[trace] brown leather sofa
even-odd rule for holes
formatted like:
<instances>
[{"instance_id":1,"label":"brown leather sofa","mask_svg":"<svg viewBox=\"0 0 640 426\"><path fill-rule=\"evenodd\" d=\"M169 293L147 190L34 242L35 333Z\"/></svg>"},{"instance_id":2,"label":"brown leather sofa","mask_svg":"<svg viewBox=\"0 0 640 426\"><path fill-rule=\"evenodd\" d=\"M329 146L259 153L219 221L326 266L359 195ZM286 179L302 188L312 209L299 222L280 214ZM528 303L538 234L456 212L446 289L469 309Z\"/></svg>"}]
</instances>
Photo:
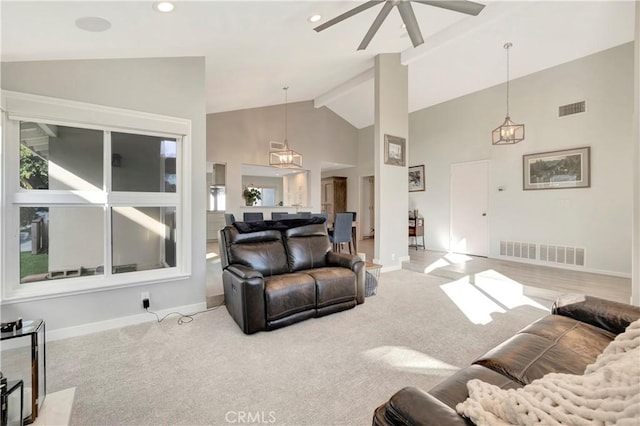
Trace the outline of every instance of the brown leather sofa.
<instances>
[{"instance_id":1,"label":"brown leather sofa","mask_svg":"<svg viewBox=\"0 0 640 426\"><path fill-rule=\"evenodd\" d=\"M503 343L490 350L467 367L460 370L427 392L414 387L407 387L394 394L390 399L375 410L372 425L467 425L473 423L457 414L455 408L457 404L466 400L469 395L465 384L472 379L478 379L505 389L519 388L551 372L583 374L586 366L593 363L606 346L632 322L640 318L640 308L593 297L569 295L560 297L553 305L551 314L544 317L531 324Z\"/></svg>"},{"instance_id":2,"label":"brown leather sofa","mask_svg":"<svg viewBox=\"0 0 640 426\"><path fill-rule=\"evenodd\" d=\"M332 252L324 217L275 221L237 222L220 230L219 241L225 302L228 311L244 333L250 334L263 330L272 330L314 317L319 317L355 307L365 301L365 266L361 259L354 255Z\"/></svg>"}]
</instances>

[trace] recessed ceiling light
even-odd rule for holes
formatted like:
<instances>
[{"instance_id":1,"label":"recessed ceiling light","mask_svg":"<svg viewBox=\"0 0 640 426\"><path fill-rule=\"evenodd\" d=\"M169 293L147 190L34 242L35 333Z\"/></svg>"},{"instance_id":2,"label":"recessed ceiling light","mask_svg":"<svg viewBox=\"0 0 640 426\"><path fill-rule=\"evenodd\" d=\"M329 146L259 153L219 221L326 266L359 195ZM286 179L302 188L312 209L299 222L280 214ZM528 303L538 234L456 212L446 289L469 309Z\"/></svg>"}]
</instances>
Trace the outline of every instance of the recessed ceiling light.
<instances>
[{"instance_id":1,"label":"recessed ceiling light","mask_svg":"<svg viewBox=\"0 0 640 426\"><path fill-rule=\"evenodd\" d=\"M77 27L83 30L91 32L102 32L107 30L111 28L111 23L107 20L103 18L97 17L84 17L76 19L75 23Z\"/></svg>"},{"instance_id":2,"label":"recessed ceiling light","mask_svg":"<svg viewBox=\"0 0 640 426\"><path fill-rule=\"evenodd\" d=\"M322 16L318 14L311 15L308 19L309 22L314 23L320 21L322 18Z\"/></svg>"},{"instance_id":3,"label":"recessed ceiling light","mask_svg":"<svg viewBox=\"0 0 640 426\"><path fill-rule=\"evenodd\" d=\"M160 12L167 13L173 11L175 7L173 3L169 1L161 1L154 3L153 8L158 11Z\"/></svg>"}]
</instances>

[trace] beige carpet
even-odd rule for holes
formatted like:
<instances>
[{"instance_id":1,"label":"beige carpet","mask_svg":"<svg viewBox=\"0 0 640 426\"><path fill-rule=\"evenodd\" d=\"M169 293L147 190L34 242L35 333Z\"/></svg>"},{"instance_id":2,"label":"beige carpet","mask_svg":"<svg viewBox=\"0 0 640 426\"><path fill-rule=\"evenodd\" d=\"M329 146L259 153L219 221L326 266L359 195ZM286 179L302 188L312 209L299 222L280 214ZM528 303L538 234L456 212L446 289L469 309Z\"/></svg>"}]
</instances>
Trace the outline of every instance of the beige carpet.
<instances>
[{"instance_id":1,"label":"beige carpet","mask_svg":"<svg viewBox=\"0 0 640 426\"><path fill-rule=\"evenodd\" d=\"M344 312L307 321L272 332L262 332L249 336L243 335L224 308L196 316L194 322L180 325L171 317L161 324L149 323L50 343L47 347L48 392L76 387L70 424L77 425L183 425L267 423L281 425L370 425L373 410L403 386L413 385L427 389L545 313L544 309L526 305L533 302L523 296L505 303L472 285L404 270L381 274L378 295L367 298L365 304ZM471 305L497 311L480 316L466 312ZM504 282L505 293L514 294L514 283ZM473 303L460 303L466 292ZM470 318L486 318L475 324Z\"/></svg>"}]
</instances>

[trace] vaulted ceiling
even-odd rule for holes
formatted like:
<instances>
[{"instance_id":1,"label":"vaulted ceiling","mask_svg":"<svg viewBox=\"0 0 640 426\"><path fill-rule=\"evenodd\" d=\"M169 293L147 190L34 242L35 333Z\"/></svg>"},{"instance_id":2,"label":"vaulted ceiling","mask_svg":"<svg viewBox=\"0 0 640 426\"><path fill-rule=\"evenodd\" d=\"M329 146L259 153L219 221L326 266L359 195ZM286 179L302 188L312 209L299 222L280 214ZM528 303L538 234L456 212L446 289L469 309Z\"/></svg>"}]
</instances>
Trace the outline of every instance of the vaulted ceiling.
<instances>
[{"instance_id":1,"label":"vaulted ceiling","mask_svg":"<svg viewBox=\"0 0 640 426\"><path fill-rule=\"evenodd\" d=\"M313 100L317 106L326 106L358 128L373 124L373 59L378 53L399 52L409 71L409 110L413 111L504 82L506 78L506 58L503 44L508 41L514 43L510 53L511 79L519 77L631 41L634 36L634 1L480 1L487 6L475 17L417 3L412 3L425 43L413 48L396 9L391 12L365 51L356 50L382 6L375 6L319 33L314 27L362 3L357 1L175 1L175 11L162 14L153 9L153 2L133 1L38 1L1 1L1 57L3 61L184 56L204 56L206 60L206 100L208 113L236 110L284 103L283 86L289 86L288 102ZM77 19L86 17L103 18L112 25L105 31L85 31L76 26ZM322 14L322 20L314 24L307 20L313 14Z\"/></svg>"}]
</instances>

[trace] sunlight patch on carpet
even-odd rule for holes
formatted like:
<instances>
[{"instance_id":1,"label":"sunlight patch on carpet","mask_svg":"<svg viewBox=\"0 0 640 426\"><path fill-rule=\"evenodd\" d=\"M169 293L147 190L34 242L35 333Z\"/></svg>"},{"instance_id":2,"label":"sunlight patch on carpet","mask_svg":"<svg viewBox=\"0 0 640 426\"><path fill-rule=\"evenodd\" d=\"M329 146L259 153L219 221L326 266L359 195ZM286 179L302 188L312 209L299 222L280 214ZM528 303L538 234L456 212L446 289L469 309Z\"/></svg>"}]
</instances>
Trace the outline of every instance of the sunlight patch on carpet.
<instances>
[{"instance_id":1,"label":"sunlight patch on carpet","mask_svg":"<svg viewBox=\"0 0 640 426\"><path fill-rule=\"evenodd\" d=\"M33 424L34 426L47 425L68 425L70 422L70 418L74 400L76 388L74 387L47 394L44 402L38 415Z\"/></svg>"},{"instance_id":2,"label":"sunlight patch on carpet","mask_svg":"<svg viewBox=\"0 0 640 426\"><path fill-rule=\"evenodd\" d=\"M421 352L406 347L394 346L381 346L363 352L364 357L375 362L381 363L387 367L398 370L407 372L434 375L449 376L460 368L446 363Z\"/></svg>"},{"instance_id":3,"label":"sunlight patch on carpet","mask_svg":"<svg viewBox=\"0 0 640 426\"><path fill-rule=\"evenodd\" d=\"M509 310L522 306L531 306L548 312L547 308L524 295L524 286L517 282L493 270L487 270L474 274L472 278L468 275L460 279L440 286L444 292L456 305L460 310L473 324L486 325L493 321L492 313L505 313Z\"/></svg>"},{"instance_id":4,"label":"sunlight patch on carpet","mask_svg":"<svg viewBox=\"0 0 640 426\"><path fill-rule=\"evenodd\" d=\"M487 270L480 273L475 274L475 285L508 309L512 309L521 306L531 306L548 312L548 309L528 297L524 293L524 286L516 281L494 270Z\"/></svg>"},{"instance_id":5,"label":"sunlight patch on carpet","mask_svg":"<svg viewBox=\"0 0 640 426\"><path fill-rule=\"evenodd\" d=\"M461 279L440 286L445 293L456 305L465 316L474 324L484 325L489 324L492 320L491 313L504 313L507 311L489 298L470 282L470 277L466 276Z\"/></svg>"}]
</instances>

